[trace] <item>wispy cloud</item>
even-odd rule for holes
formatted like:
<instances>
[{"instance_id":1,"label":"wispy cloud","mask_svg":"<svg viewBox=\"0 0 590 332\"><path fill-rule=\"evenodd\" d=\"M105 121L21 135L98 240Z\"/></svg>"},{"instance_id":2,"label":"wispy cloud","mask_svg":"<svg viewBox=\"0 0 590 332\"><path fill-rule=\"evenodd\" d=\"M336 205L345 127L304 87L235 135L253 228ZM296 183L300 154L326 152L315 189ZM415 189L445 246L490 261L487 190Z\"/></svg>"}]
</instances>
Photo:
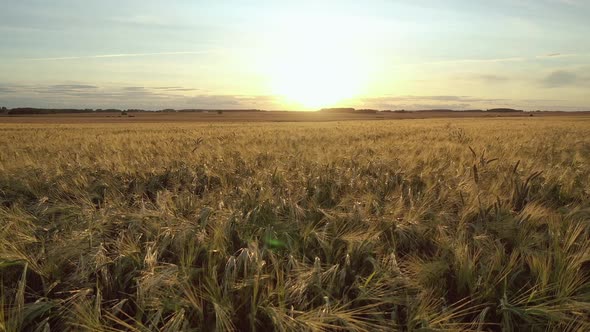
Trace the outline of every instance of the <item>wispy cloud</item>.
<instances>
[{"instance_id":1,"label":"wispy cloud","mask_svg":"<svg viewBox=\"0 0 590 332\"><path fill-rule=\"evenodd\" d=\"M408 95L404 96L388 96L373 98L367 98L362 100L375 101L379 100L382 101L394 102L413 101L422 101L426 100L431 101L442 101L446 102L450 101L461 102L487 102L506 101L509 99L485 98L480 98L468 96L443 95L429 96L421 96Z\"/></svg>"},{"instance_id":2,"label":"wispy cloud","mask_svg":"<svg viewBox=\"0 0 590 332\"><path fill-rule=\"evenodd\" d=\"M428 65L451 64L456 64L479 63L490 63L513 62L524 61L528 59L524 57L505 57L503 58L485 58L479 59L475 58L469 59L455 59L436 61L432 61L421 63L419 64L423 65Z\"/></svg>"},{"instance_id":3,"label":"wispy cloud","mask_svg":"<svg viewBox=\"0 0 590 332\"><path fill-rule=\"evenodd\" d=\"M196 91L200 89L188 88L187 88L176 86L171 86L169 87L153 87L152 89L158 90L173 91L177 91L181 92Z\"/></svg>"},{"instance_id":4,"label":"wispy cloud","mask_svg":"<svg viewBox=\"0 0 590 332\"><path fill-rule=\"evenodd\" d=\"M590 75L583 73L576 72L568 70L555 70L543 78L542 78L540 83L545 87L550 88L555 88L573 86L586 86L590 84Z\"/></svg>"},{"instance_id":5,"label":"wispy cloud","mask_svg":"<svg viewBox=\"0 0 590 332\"><path fill-rule=\"evenodd\" d=\"M511 81L511 78L507 76L495 74L485 73L468 73L456 75L452 78L456 79L470 81L476 81L495 84L504 83Z\"/></svg>"},{"instance_id":6,"label":"wispy cloud","mask_svg":"<svg viewBox=\"0 0 590 332\"><path fill-rule=\"evenodd\" d=\"M0 84L0 96L3 106L14 107L21 107L25 106L36 107L98 108L142 108L151 110L169 108L181 109L186 108L206 108L240 109L249 108L272 109L281 108L278 97L267 95L211 94L195 94L190 91L200 91L194 88L178 86L159 87L139 86L102 86L86 84L22 85L6 84Z\"/></svg>"},{"instance_id":7,"label":"wispy cloud","mask_svg":"<svg viewBox=\"0 0 590 332\"><path fill-rule=\"evenodd\" d=\"M163 26L168 25L168 21L164 20L160 17L147 15L133 15L135 16L119 17L114 17L110 18L110 21L118 23L131 24L151 26Z\"/></svg>"},{"instance_id":8,"label":"wispy cloud","mask_svg":"<svg viewBox=\"0 0 590 332\"><path fill-rule=\"evenodd\" d=\"M548 54L539 55L533 56L518 56L510 57L488 58L476 58L454 59L435 61L429 61L416 64L417 65L435 65L458 64L468 64L499 63L520 62L538 60L548 60L560 58L573 57L590 57L590 53L550 53Z\"/></svg>"},{"instance_id":9,"label":"wispy cloud","mask_svg":"<svg viewBox=\"0 0 590 332\"><path fill-rule=\"evenodd\" d=\"M547 110L590 110L589 106L581 106L573 104L568 106L566 101L558 99L516 99L494 98L483 98L468 96L442 95L438 96L416 96L412 95L400 96L395 96L391 96L373 97L363 98L359 100L361 106L382 109L400 109L413 110L436 109L453 109L457 110L482 109L505 107L532 110L542 109Z\"/></svg>"},{"instance_id":10,"label":"wispy cloud","mask_svg":"<svg viewBox=\"0 0 590 332\"><path fill-rule=\"evenodd\" d=\"M561 58L580 57L585 57L590 56L590 54L580 53L549 53L551 54L539 55L535 57L538 58L542 58L540 59L547 58Z\"/></svg>"},{"instance_id":11,"label":"wispy cloud","mask_svg":"<svg viewBox=\"0 0 590 332\"><path fill-rule=\"evenodd\" d=\"M99 87L94 85L80 84L59 84L58 85L54 85L50 86L53 88L60 89L96 89Z\"/></svg>"},{"instance_id":12,"label":"wispy cloud","mask_svg":"<svg viewBox=\"0 0 590 332\"><path fill-rule=\"evenodd\" d=\"M407 96L388 96L361 98L359 101L365 106L381 109L406 109L410 110L431 109L454 109L461 110L479 108L486 106L506 106L510 105L514 102L510 99L490 98L480 98L468 96L445 95L423 96L405 95Z\"/></svg>"},{"instance_id":13,"label":"wispy cloud","mask_svg":"<svg viewBox=\"0 0 590 332\"><path fill-rule=\"evenodd\" d=\"M577 6L582 4L582 1L578 0L551 0L551 2L556 3L573 6Z\"/></svg>"},{"instance_id":14,"label":"wispy cloud","mask_svg":"<svg viewBox=\"0 0 590 332\"><path fill-rule=\"evenodd\" d=\"M0 86L0 94L2 94L15 93L16 91L15 89L8 87Z\"/></svg>"},{"instance_id":15,"label":"wispy cloud","mask_svg":"<svg viewBox=\"0 0 590 332\"><path fill-rule=\"evenodd\" d=\"M165 52L143 53L131 53L109 54L78 56L49 57L41 58L29 58L23 60L34 61L45 61L68 60L91 59L109 58L132 57L158 56L184 55L196 55L209 54L214 52L212 51L181 51L177 52Z\"/></svg>"}]
</instances>

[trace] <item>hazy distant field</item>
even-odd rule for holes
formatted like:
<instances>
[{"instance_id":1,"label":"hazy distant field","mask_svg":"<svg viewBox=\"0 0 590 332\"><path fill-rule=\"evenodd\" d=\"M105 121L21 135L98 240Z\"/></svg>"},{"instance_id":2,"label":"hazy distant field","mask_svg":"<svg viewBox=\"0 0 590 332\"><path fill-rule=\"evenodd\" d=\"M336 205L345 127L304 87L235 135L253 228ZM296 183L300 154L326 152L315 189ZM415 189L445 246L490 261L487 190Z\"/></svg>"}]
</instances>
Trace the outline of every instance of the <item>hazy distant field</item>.
<instances>
[{"instance_id":1,"label":"hazy distant field","mask_svg":"<svg viewBox=\"0 0 590 332\"><path fill-rule=\"evenodd\" d=\"M493 331L590 331L590 117L541 117L302 123L194 123L141 121L144 113L132 118L40 124L25 117L0 118L0 331L58 331L62 330L203 331L317 331L441 331L470 330Z\"/></svg>"},{"instance_id":2,"label":"hazy distant field","mask_svg":"<svg viewBox=\"0 0 590 332\"><path fill-rule=\"evenodd\" d=\"M34 115L12 115L0 114L0 123L124 123L189 122L319 122L329 121L408 119L454 118L496 118L549 117L553 118L560 117L590 118L590 112L506 112L440 112L432 111L410 112L381 112L373 114L362 113L358 114L326 112L282 112L278 111L262 112L235 112L227 111L222 114L215 112L180 112L176 113L170 112L131 112L126 116L121 116L121 112L111 113L107 112L68 114Z\"/></svg>"}]
</instances>

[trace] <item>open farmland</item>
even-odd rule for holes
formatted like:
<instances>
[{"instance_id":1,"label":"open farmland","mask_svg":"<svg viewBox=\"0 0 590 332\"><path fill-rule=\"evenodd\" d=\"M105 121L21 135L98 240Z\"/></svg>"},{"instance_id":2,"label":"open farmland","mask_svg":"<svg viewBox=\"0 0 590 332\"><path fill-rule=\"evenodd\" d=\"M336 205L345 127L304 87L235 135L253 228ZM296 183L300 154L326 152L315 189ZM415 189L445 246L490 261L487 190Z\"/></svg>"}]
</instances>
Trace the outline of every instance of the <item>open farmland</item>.
<instances>
[{"instance_id":1,"label":"open farmland","mask_svg":"<svg viewBox=\"0 0 590 332\"><path fill-rule=\"evenodd\" d=\"M311 122L379 120L450 118L512 118L535 117L590 117L590 112L509 112L477 111L433 111L378 112L374 113L353 112L345 113L334 112L278 111L226 111L220 114L214 111L192 112L154 112L150 111L130 112L125 116L120 112L99 112L44 114L18 114L14 115L0 114L0 123L32 123L45 124L49 123L62 124L97 123L122 123L126 124L139 123L146 123L219 122Z\"/></svg>"},{"instance_id":2,"label":"open farmland","mask_svg":"<svg viewBox=\"0 0 590 332\"><path fill-rule=\"evenodd\" d=\"M590 329L590 117L540 117L303 123L181 123L134 123L135 117L123 123L1 123L0 133L0 331L108 331L119 330L142 331L392 331L584 331Z\"/></svg>"}]
</instances>

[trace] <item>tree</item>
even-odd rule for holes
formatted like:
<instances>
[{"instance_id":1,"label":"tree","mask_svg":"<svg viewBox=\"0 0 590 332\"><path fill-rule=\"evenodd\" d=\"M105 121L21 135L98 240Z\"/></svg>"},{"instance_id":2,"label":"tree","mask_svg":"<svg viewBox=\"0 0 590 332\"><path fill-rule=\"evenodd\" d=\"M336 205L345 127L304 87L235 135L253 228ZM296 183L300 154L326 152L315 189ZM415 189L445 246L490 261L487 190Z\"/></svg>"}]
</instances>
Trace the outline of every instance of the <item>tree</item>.
<instances>
[{"instance_id":1,"label":"tree","mask_svg":"<svg viewBox=\"0 0 590 332\"><path fill-rule=\"evenodd\" d=\"M217 114L222 115L223 114L223 110L217 110Z\"/></svg>"}]
</instances>

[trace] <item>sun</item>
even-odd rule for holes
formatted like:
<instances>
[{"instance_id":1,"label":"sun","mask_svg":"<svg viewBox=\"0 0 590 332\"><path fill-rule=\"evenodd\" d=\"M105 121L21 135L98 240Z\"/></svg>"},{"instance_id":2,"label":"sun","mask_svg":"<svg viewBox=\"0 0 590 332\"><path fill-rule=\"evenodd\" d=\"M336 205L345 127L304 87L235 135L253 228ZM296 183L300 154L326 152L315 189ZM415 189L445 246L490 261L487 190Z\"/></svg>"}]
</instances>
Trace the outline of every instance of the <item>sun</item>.
<instances>
[{"instance_id":1,"label":"sun","mask_svg":"<svg viewBox=\"0 0 590 332\"><path fill-rule=\"evenodd\" d=\"M316 110L323 107L335 106L344 101L352 99L361 93L366 83L366 62L347 37L346 31L342 29L326 28L324 23L316 25L311 23L296 29L284 31L281 35L281 39L274 44L272 55L264 65L266 66L271 90L273 94L281 97L287 106L306 110Z\"/></svg>"},{"instance_id":2,"label":"sun","mask_svg":"<svg viewBox=\"0 0 590 332\"><path fill-rule=\"evenodd\" d=\"M350 99L360 92L363 82L360 74L356 69L357 64L354 60L347 58L345 54L339 54L338 50L307 49L300 52L292 52L288 55L284 56L274 68L273 73L272 86L274 94L284 97L286 103L310 109L332 106L346 99Z\"/></svg>"}]
</instances>

